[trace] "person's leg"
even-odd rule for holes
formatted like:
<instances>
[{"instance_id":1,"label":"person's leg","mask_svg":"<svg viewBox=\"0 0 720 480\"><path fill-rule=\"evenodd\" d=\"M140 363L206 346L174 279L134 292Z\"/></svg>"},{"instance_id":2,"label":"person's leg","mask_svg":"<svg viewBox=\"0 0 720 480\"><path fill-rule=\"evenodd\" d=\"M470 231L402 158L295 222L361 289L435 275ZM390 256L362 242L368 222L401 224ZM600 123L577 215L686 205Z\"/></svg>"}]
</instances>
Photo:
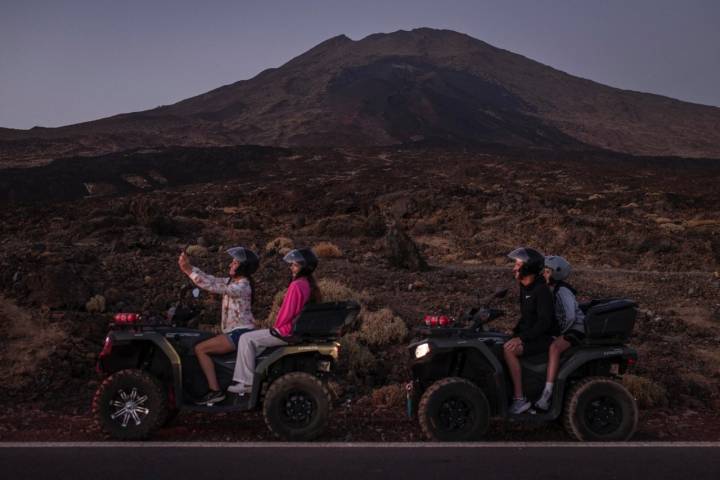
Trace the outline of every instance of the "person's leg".
<instances>
[{"instance_id":1,"label":"person's leg","mask_svg":"<svg viewBox=\"0 0 720 480\"><path fill-rule=\"evenodd\" d=\"M515 351L508 350L504 350L504 356L513 384L514 398L520 398L523 396L522 385L522 375L520 361Z\"/></svg>"},{"instance_id":2,"label":"person's leg","mask_svg":"<svg viewBox=\"0 0 720 480\"><path fill-rule=\"evenodd\" d=\"M561 336L553 341L548 350L548 362L546 382L544 389L540 397L536 403L536 407L542 410L548 410L550 407L554 386L554 382L558 372L561 354L572 345Z\"/></svg>"},{"instance_id":3,"label":"person's leg","mask_svg":"<svg viewBox=\"0 0 720 480\"><path fill-rule=\"evenodd\" d=\"M240 391L248 391L252 385L254 380L255 358L260 353L267 347L285 345L286 342L270 334L269 329L263 329L243 334L239 340L237 352L237 359L233 379L240 386L230 391L237 393Z\"/></svg>"},{"instance_id":4,"label":"person's leg","mask_svg":"<svg viewBox=\"0 0 720 480\"><path fill-rule=\"evenodd\" d=\"M215 372L214 365L209 355L214 354L224 354L234 351L235 347L225 334L221 334L211 338L195 345L194 350L201 368L206 377L208 384L210 390L219 391L220 389Z\"/></svg>"},{"instance_id":5,"label":"person's leg","mask_svg":"<svg viewBox=\"0 0 720 480\"><path fill-rule=\"evenodd\" d=\"M563 338L565 337L560 336L554 340L549 349L549 357L546 381L549 383L554 383L558 372L561 354L571 346L571 344Z\"/></svg>"},{"instance_id":6,"label":"person's leg","mask_svg":"<svg viewBox=\"0 0 720 480\"><path fill-rule=\"evenodd\" d=\"M520 358L523 354L524 348L522 346L511 350L504 350L504 355L506 362L512 381L514 394L512 403L510 404L509 411L512 414L520 414L531 408L531 403L523 396L522 381L522 369L519 356Z\"/></svg>"}]
</instances>

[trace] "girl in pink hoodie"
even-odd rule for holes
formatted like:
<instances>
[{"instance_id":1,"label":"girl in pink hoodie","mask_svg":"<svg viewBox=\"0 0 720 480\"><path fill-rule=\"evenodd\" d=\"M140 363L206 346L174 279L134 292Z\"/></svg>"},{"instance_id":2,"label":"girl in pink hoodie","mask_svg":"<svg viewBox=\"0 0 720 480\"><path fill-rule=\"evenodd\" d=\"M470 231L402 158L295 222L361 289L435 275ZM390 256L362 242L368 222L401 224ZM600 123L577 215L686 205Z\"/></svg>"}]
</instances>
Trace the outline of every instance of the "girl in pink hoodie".
<instances>
[{"instance_id":1,"label":"girl in pink hoodie","mask_svg":"<svg viewBox=\"0 0 720 480\"><path fill-rule=\"evenodd\" d=\"M238 343L236 364L233 379L236 383L229 387L227 391L243 395L252 392L256 356L268 347L284 345L288 343L282 338L291 336L294 323L307 302L317 303L321 302L321 295L313 274L318 262L317 258L310 248L294 249L282 259L290 265L293 278L284 297L276 320L272 329L265 329L249 332L241 336Z\"/></svg>"}]
</instances>

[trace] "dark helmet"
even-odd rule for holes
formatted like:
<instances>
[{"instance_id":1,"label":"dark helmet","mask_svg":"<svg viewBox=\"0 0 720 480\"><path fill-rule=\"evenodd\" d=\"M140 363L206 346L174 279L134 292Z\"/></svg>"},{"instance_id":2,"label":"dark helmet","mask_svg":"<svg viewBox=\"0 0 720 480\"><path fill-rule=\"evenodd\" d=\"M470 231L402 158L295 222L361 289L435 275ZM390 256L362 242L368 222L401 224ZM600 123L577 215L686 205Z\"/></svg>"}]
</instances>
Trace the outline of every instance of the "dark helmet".
<instances>
[{"instance_id":1,"label":"dark helmet","mask_svg":"<svg viewBox=\"0 0 720 480\"><path fill-rule=\"evenodd\" d=\"M301 248L292 250L285 255L282 259L287 263L297 263L302 267L301 272L310 274L315 270L318 264L318 259L314 252L309 248Z\"/></svg>"},{"instance_id":2,"label":"dark helmet","mask_svg":"<svg viewBox=\"0 0 720 480\"><path fill-rule=\"evenodd\" d=\"M251 250L241 246L231 248L226 251L230 256L238 261L240 265L237 270L240 273L247 275L252 275L259 268L259 257Z\"/></svg>"},{"instance_id":3,"label":"dark helmet","mask_svg":"<svg viewBox=\"0 0 720 480\"><path fill-rule=\"evenodd\" d=\"M507 256L512 259L521 261L523 263L519 271L520 276L523 277L533 274L538 275L544 270L545 258L541 253L534 249L526 247L519 247L508 254Z\"/></svg>"}]
</instances>

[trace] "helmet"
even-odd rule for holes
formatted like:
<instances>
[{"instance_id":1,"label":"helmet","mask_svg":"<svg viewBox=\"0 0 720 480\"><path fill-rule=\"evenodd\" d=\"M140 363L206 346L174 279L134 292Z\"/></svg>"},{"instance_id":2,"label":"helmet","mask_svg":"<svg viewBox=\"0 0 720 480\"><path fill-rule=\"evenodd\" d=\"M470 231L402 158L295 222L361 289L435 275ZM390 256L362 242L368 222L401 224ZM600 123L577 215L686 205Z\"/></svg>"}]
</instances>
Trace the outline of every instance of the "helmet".
<instances>
[{"instance_id":1,"label":"helmet","mask_svg":"<svg viewBox=\"0 0 720 480\"><path fill-rule=\"evenodd\" d=\"M282 258L287 263L297 263L302 267L301 271L308 273L312 273L316 268L318 264L318 260L314 252L309 248L293 249Z\"/></svg>"},{"instance_id":2,"label":"helmet","mask_svg":"<svg viewBox=\"0 0 720 480\"><path fill-rule=\"evenodd\" d=\"M241 246L231 248L226 251L230 256L239 262L240 265L237 270L247 275L253 274L259 268L259 257L251 250Z\"/></svg>"},{"instance_id":3,"label":"helmet","mask_svg":"<svg viewBox=\"0 0 720 480\"><path fill-rule=\"evenodd\" d=\"M519 271L521 277L524 277L533 274L537 275L541 273L544 267L545 258L541 253L534 249L525 247L520 247L510 252L507 256L511 259L521 261L523 264Z\"/></svg>"},{"instance_id":4,"label":"helmet","mask_svg":"<svg viewBox=\"0 0 720 480\"><path fill-rule=\"evenodd\" d=\"M556 281L561 281L566 279L570 275L571 271L571 265L563 257L559 256L546 256L544 262L544 267L552 270L551 278Z\"/></svg>"}]
</instances>

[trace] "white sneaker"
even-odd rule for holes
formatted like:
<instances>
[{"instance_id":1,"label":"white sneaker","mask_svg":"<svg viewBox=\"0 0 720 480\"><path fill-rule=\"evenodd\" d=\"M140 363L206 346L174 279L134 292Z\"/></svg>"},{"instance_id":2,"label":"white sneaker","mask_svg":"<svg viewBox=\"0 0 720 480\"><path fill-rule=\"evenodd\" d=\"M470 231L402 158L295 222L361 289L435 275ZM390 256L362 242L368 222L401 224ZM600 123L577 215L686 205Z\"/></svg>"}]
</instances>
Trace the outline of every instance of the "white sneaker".
<instances>
[{"instance_id":1,"label":"white sneaker","mask_svg":"<svg viewBox=\"0 0 720 480\"><path fill-rule=\"evenodd\" d=\"M231 385L227 388L227 391L233 393L241 395L250 393L252 391L252 387L251 386L247 386L240 383L236 383Z\"/></svg>"},{"instance_id":2,"label":"white sneaker","mask_svg":"<svg viewBox=\"0 0 720 480\"><path fill-rule=\"evenodd\" d=\"M511 404L509 410L511 414L520 414L526 411L531 407L531 403L524 397L520 398L515 398Z\"/></svg>"},{"instance_id":3,"label":"white sneaker","mask_svg":"<svg viewBox=\"0 0 720 480\"><path fill-rule=\"evenodd\" d=\"M538 409L544 411L548 411L550 408L550 401L549 397L548 399L542 397L537 401L536 401L534 406Z\"/></svg>"}]
</instances>

